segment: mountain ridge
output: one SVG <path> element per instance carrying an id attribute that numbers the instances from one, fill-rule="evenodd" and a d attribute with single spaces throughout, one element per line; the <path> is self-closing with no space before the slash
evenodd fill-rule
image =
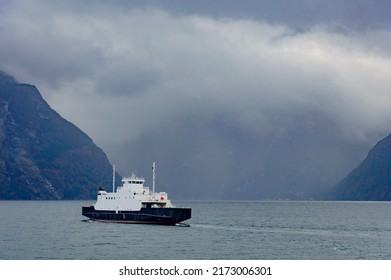
<path id="1" fill-rule="evenodd" d="M 326 199 L 339 200 L 351 200 L 374 201 L 391 201 L 391 134 L 380 140 L 374 147 L 370 149 L 366 158 L 327 194 L 325 196 Z"/>
<path id="2" fill-rule="evenodd" d="M 1 70 L 0 75 L 0 141 L 1 145 L 0 158 L 0 199 L 90 199 L 94 197 L 98 185 L 109 185 L 111 181 L 111 166 L 104 152 L 96 146 L 90 137 L 73 124 L 63 118 L 51 108 L 34 85 L 19 83 L 11 76 Z"/>

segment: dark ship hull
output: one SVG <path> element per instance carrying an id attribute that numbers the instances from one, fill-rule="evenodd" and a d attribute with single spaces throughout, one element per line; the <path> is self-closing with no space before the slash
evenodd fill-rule
<path id="1" fill-rule="evenodd" d="M 94 206 L 82 206 L 82 215 L 96 221 L 110 222 L 127 223 L 150 224 L 170 225 L 174 225 L 182 222 L 186 220 L 191 218 L 191 208 L 142 208 L 138 211 L 121 211 L 99 210 L 95 210 Z"/>

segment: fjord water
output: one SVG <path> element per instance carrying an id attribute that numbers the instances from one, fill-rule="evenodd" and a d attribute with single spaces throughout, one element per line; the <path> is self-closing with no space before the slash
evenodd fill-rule
<path id="1" fill-rule="evenodd" d="M 2 218 L 0 229 L 0 259 L 28 260 L 33 259 L 105 259 L 114 260 L 137 259 L 273 259 L 326 260 L 343 259 L 391 259 L 391 202 L 308 202 L 250 201 L 186 201 L 174 202 L 176 206 L 188 206 L 192 208 L 193 218 L 188 221 L 189 227 L 177 226 L 138 225 L 91 222 L 81 215 L 81 206 L 93 203 L 84 201 L 0 201 L 0 211 Z"/>

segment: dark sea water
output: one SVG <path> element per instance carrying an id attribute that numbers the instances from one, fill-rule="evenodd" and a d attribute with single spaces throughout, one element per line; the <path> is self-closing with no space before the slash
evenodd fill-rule
<path id="1" fill-rule="evenodd" d="M 81 215 L 81 206 L 93 203 L 84 201 L 0 201 L 1 224 L 0 229 L 0 259 L 30 260 L 35 259 L 103 259 L 116 260 L 139 259 L 143 260 L 156 259 L 221 259 L 265 259 L 274 260 L 297 259 L 301 260 L 368 259 L 391 259 L 391 203 L 387 202 L 277 202 L 255 201 L 226 201 L 222 202 L 200 201 L 189 201 L 173 202 L 177 206 L 191 206 L 193 218 L 187 221 L 190 227 L 124 224 L 89 222 Z"/>

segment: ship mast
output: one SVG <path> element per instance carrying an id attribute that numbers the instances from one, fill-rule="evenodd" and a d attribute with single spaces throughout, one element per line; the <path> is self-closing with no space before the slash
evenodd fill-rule
<path id="1" fill-rule="evenodd" d="M 155 162 L 153 162 L 152 167 L 152 171 L 153 179 L 152 177 L 153 186 L 152 184 L 153 189 L 153 193 L 155 192 L 155 188 L 156 174 L 156 166 Z"/>
<path id="2" fill-rule="evenodd" d="M 113 176 L 112 180 L 113 194 L 115 191 L 115 165 L 113 165 Z"/>

